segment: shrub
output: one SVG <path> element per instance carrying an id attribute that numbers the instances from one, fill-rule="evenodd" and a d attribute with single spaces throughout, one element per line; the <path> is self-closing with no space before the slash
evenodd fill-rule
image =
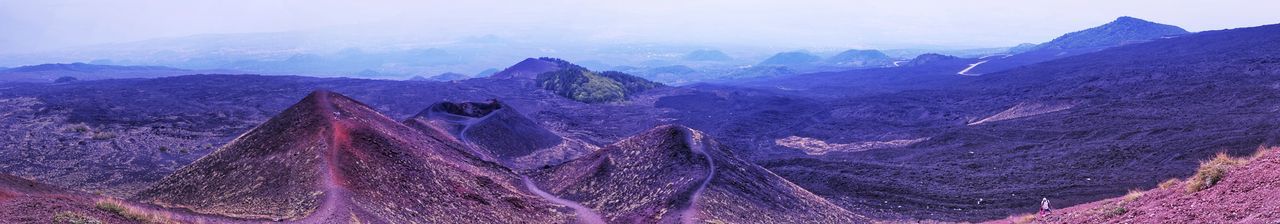
<path id="1" fill-rule="evenodd" d="M 55 214 L 52 218 L 52 222 L 56 224 L 101 224 L 105 222 L 103 222 L 95 218 L 88 216 L 68 211 L 63 211 Z"/>
<path id="2" fill-rule="evenodd" d="M 1015 224 L 1026 224 L 1033 223 L 1037 220 L 1037 215 L 1035 214 L 1024 214 L 1013 219 L 1012 222 Z"/>
<path id="3" fill-rule="evenodd" d="M 76 81 L 78 80 L 77 78 L 69 76 L 58 77 L 54 82 L 57 83 L 64 83 Z"/>
<path id="4" fill-rule="evenodd" d="M 1121 206 L 1117 206 L 1109 210 L 1105 213 L 1106 218 L 1110 218 L 1118 216 L 1123 215 L 1127 213 L 1127 209 L 1125 207 Z"/>
<path id="5" fill-rule="evenodd" d="M 115 136 L 117 135 L 112 132 L 103 132 L 99 131 L 101 132 L 96 132 L 92 137 L 92 139 L 97 140 L 106 140 L 111 139 L 117 137 Z"/>
<path id="6" fill-rule="evenodd" d="M 1163 182 L 1158 185 L 1159 189 L 1163 189 L 1162 190 L 1171 188 L 1177 184 L 1179 183 L 1179 179 L 1173 178 L 1172 178 Z"/>
<path id="7" fill-rule="evenodd" d="M 77 123 L 79 124 L 74 124 L 68 125 L 65 129 L 64 127 L 64 131 L 69 132 L 86 133 L 90 131 L 90 130 L 89 126 L 83 123 Z"/>
<path id="8" fill-rule="evenodd" d="M 108 200 L 100 200 L 95 203 L 95 208 L 112 213 L 117 213 L 117 214 L 125 212 L 125 207 L 122 205 L 116 202 Z"/>
<path id="9" fill-rule="evenodd" d="M 1136 189 L 1131 189 L 1126 195 L 1122 197 L 1123 202 L 1127 203 L 1130 202 L 1134 201 L 1139 198 L 1143 196 L 1146 192 Z"/>
<path id="10" fill-rule="evenodd" d="M 119 201 L 111 199 L 104 199 L 96 201 L 94 208 L 122 216 L 128 219 L 144 223 L 172 223 L 169 219 L 152 214 L 149 214 L 143 211 L 136 210 L 125 205 Z"/>
<path id="11" fill-rule="evenodd" d="M 1188 193 L 1194 193 L 1211 187 L 1220 181 L 1231 167 L 1245 163 L 1245 160 L 1232 158 L 1224 153 L 1219 153 L 1211 161 L 1202 162 L 1196 173 L 1188 180 L 1187 189 L 1186 189 Z"/>

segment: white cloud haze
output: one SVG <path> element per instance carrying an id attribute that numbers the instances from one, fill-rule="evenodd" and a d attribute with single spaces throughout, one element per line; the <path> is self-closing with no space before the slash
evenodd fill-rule
<path id="1" fill-rule="evenodd" d="M 1280 23 L 1280 1 L 1223 0 L 1219 1 L 1129 1 L 1107 0 L 1059 1 L 1035 0 L 975 1 L 743 1 L 722 0 L 596 1 L 555 0 L 525 1 L 357 1 L 247 0 L 225 1 L 204 0 L 184 1 L 145 0 L 97 1 L 52 0 L 41 1 L 0 0 L 0 53 L 26 52 L 96 44 L 204 34 L 300 31 L 312 30 L 366 32 L 378 35 L 444 39 L 487 34 L 518 38 L 542 38 L 561 41 L 650 42 L 743 45 L 792 48 L 839 47 L 885 48 L 923 46 L 991 47 L 1046 41 L 1063 33 L 1098 25 L 1125 15 L 1178 26 L 1194 31 L 1210 30 Z"/>

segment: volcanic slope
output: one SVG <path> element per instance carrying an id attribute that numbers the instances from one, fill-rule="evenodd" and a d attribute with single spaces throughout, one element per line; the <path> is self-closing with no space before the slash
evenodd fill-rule
<path id="1" fill-rule="evenodd" d="M 326 91 L 315 91 L 293 106 L 216 151 L 183 168 L 137 196 L 138 200 L 163 206 L 189 209 L 199 213 L 214 214 L 241 218 L 297 221 L 306 223 L 337 222 L 408 223 L 412 222 L 467 223 L 500 220 L 520 220 L 532 223 L 561 223 L 571 219 L 568 208 L 553 204 L 525 191 L 518 176 L 497 164 L 483 161 L 463 151 L 463 146 L 446 136 L 424 134 L 381 115 L 364 104 L 338 94 Z"/>
<path id="2" fill-rule="evenodd" d="M 425 132 L 446 132 L 476 150 L 474 154 L 491 160 L 495 160 L 513 169 L 526 169 L 558 164 L 594 151 L 598 147 L 581 141 L 565 138 L 546 129 L 522 114 L 510 105 L 494 100 L 485 103 L 479 102 L 441 102 L 434 104 L 406 121 L 405 124 Z"/>
<path id="3" fill-rule="evenodd" d="M 534 176 L 551 192 L 566 199 L 576 201 L 600 213 L 609 223 L 693 223 L 696 219 L 700 222 L 755 223 L 865 223 L 867 219 L 851 213 L 791 183 L 760 167 L 734 157 L 727 148 L 708 138 L 702 133 L 682 126 L 668 125 L 655 128 L 608 146 L 594 153 L 561 165 L 541 171 Z"/>
<path id="4" fill-rule="evenodd" d="M 1275 200 L 1280 194 L 1280 155 L 1275 148 L 1261 150 L 1251 158 L 1232 158 L 1225 155 L 1203 162 L 1199 172 L 1186 180 L 1173 179 L 1161 184 L 1159 188 L 1146 191 L 1132 191 L 1125 196 L 1071 207 L 1054 211 L 1036 221 L 1048 223 L 1273 223 L 1280 222 L 1280 201 Z"/>
<path id="5" fill-rule="evenodd" d="M 137 221 L 129 219 L 118 214 L 94 208 L 97 200 L 93 195 L 72 191 L 5 174 L 0 174 L 0 223 L 68 223 L 74 220 L 95 221 L 111 223 L 136 223 Z"/>

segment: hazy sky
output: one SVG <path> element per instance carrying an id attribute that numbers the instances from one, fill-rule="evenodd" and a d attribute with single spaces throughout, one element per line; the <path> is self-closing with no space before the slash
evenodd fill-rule
<path id="1" fill-rule="evenodd" d="M 133 0 L 92 1 L 51 0 L 0 0 L 0 54 L 198 34 L 272 32 L 307 30 L 339 31 L 361 27 L 374 27 L 388 35 L 455 37 L 489 34 L 510 37 L 532 36 L 612 42 L 659 42 L 748 45 L 799 48 L 837 47 L 884 48 L 920 46 L 990 47 L 1046 41 L 1063 33 L 1098 25 L 1126 15 L 1179 26 L 1192 31 L 1199 31 L 1280 23 L 1280 1 L 1248 0 L 1182 1 L 1173 0 L 1155 1 L 1089 0 L 1057 1 L 1017 0 L 999 1 L 757 1 L 753 0 L 603 1 L 543 0 L 524 1 L 455 0 L 445 1 L 315 1 L 227 0 L 209 1 Z"/>

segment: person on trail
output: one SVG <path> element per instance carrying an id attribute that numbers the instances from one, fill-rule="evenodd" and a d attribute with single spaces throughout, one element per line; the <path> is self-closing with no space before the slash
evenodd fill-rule
<path id="1" fill-rule="evenodd" d="M 1049 200 L 1046 198 L 1042 198 L 1041 205 L 1040 216 L 1044 216 L 1048 213 L 1050 212 L 1051 208 L 1049 204 Z"/>

